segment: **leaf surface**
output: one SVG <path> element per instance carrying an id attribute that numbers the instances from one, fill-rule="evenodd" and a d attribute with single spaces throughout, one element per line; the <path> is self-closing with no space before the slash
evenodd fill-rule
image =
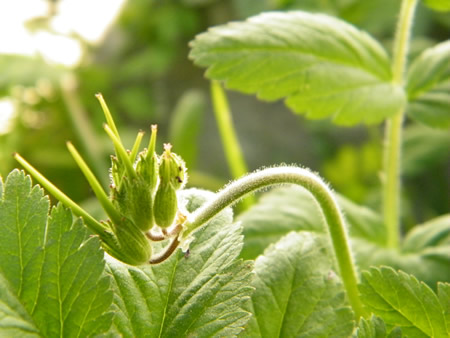
<path id="1" fill-rule="evenodd" d="M 384 49 L 369 35 L 338 19 L 324 15 L 295 11 L 293 12 L 271 12 L 252 17 L 245 22 L 236 22 L 212 28 L 208 32 L 198 35 L 191 45 L 192 49 L 190 55 L 196 64 L 208 68 L 206 74 L 208 78 L 225 81 L 227 87 L 251 94 L 256 94 L 259 98 L 271 101 L 285 98 L 287 106 L 295 112 L 304 114 L 313 119 L 332 117 L 337 124 L 352 125 L 363 122 L 368 123 L 376 123 L 400 111 L 405 103 L 404 90 L 391 84 L 390 62 Z"/>
<path id="2" fill-rule="evenodd" d="M 239 224 L 232 225 L 232 212 L 228 210 L 218 215 L 204 228 L 195 233 L 196 239 L 190 246 L 189 257 L 179 251 L 165 262 L 153 266 L 131 267 L 112 261 L 107 264 L 115 282 L 116 293 L 115 302 L 118 309 L 115 321 L 115 331 L 126 337 L 145 337 L 236 336 L 250 318 L 250 314 L 244 307 L 253 289 L 250 285 L 251 279 L 252 263 L 237 259 L 242 247 L 242 240 L 241 228 Z M 191 189 L 187 209 L 191 212 L 212 195 Z"/>
<path id="3" fill-rule="evenodd" d="M 244 226 L 245 243 L 241 256 L 247 259 L 253 259 L 263 252 L 268 245 L 275 242 L 291 231 L 308 231 L 322 234 L 326 234 L 326 227 L 320 209 L 311 194 L 303 188 L 292 186 L 275 189 L 261 196 L 258 202 L 250 210 L 239 215 L 237 220 L 242 222 Z M 343 208 L 349 227 L 350 234 L 354 237 L 364 238 L 368 241 L 381 244 L 385 243 L 385 230 L 381 225 L 382 221 L 380 216 L 369 209 L 355 204 L 343 197 L 338 197 L 338 203 Z"/>
<path id="4" fill-rule="evenodd" d="M 254 315 L 242 336 L 255 337 L 345 337 L 350 335 L 353 329 L 353 313 L 346 303 L 342 285 L 334 271 L 333 262 L 325 245 L 323 239 L 311 233 L 290 233 L 275 244 L 269 247 L 255 262 L 255 270 L 256 276 L 253 284 L 255 291 L 252 297 L 252 308 Z"/>
<path id="5" fill-rule="evenodd" d="M 414 230 L 405 239 L 405 247 L 400 250 L 393 250 L 385 247 L 385 230 L 381 216 L 370 209 L 356 204 L 338 195 L 338 203 L 343 210 L 348 225 L 352 248 L 357 263 L 360 269 L 367 269 L 371 266 L 388 265 L 416 275 L 419 279 L 424 281 L 434 288 L 438 281 L 450 281 L 450 249 L 448 245 L 448 218 L 444 216 L 428 222 L 416 228 L 424 230 L 416 236 Z M 257 204 L 242 214 L 236 219 L 244 225 L 244 246 L 241 256 L 245 259 L 253 259 L 262 253 L 270 244 L 275 242 L 291 231 L 309 231 L 326 237 L 326 229 L 321 212 L 312 197 L 305 189 L 293 186 L 274 189 L 262 195 Z M 416 243 L 416 239 L 421 239 L 421 243 Z"/>
<path id="6" fill-rule="evenodd" d="M 382 317 L 388 326 L 399 326 L 405 335 L 413 337 L 447 337 L 450 329 L 447 325 L 444 314 L 444 310 L 436 294 L 424 283 L 417 280 L 413 275 L 409 275 L 401 271 L 397 272 L 389 267 L 384 267 L 380 268 L 372 268 L 368 271 L 363 272 L 363 279 L 360 287 L 361 297 L 365 305 L 374 313 L 378 316 Z"/>
<path id="7" fill-rule="evenodd" d="M 384 321 L 380 318 L 376 316 L 372 315 L 369 321 L 364 318 L 361 318 L 359 324 L 354 333 L 352 337 L 355 338 L 383 338 L 387 337 L 394 338 L 401 338 L 402 336 L 401 330 L 398 328 L 394 328 L 388 336 Z"/>
<path id="8" fill-rule="evenodd" d="M 47 215 L 49 208 L 48 198 L 43 196 L 43 191 L 37 186 L 31 187 L 31 179 L 15 169 L 6 180 L 0 204 L 0 271 L 3 291 L 0 301 L 5 308 L 14 309 L 15 319 L 22 322 L 21 328 L 27 327 L 30 332 L 36 331 L 42 336 L 85 336 L 99 334 L 108 330 L 112 322 L 112 313 L 108 311 L 112 303 L 112 294 L 109 288 L 110 280 L 104 273 L 103 251 L 97 238 L 91 236 L 80 220 L 73 222 L 71 212 L 59 205 L 52 209 L 50 216 Z M 0 331 L 1 336 L 9 331 Z M 9 329 L 0 326 L 0 330 Z"/>
<path id="9" fill-rule="evenodd" d="M 418 57 L 414 60 L 409 69 L 407 79 L 408 106 L 407 111 L 411 117 L 431 127 L 450 128 L 450 41 L 446 41 L 426 50 Z"/>
<path id="10" fill-rule="evenodd" d="M 450 328 L 450 283 L 445 283 L 439 282 L 438 285 L 438 294 L 439 300 L 444 311 L 445 320 L 446 322 L 447 328 Z"/>

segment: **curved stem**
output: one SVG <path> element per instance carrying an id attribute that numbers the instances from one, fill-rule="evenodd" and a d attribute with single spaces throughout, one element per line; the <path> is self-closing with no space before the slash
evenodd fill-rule
<path id="1" fill-rule="evenodd" d="M 402 131 L 404 116 L 404 107 L 396 115 L 387 120 L 385 134 L 383 198 L 383 212 L 384 222 L 387 232 L 387 247 L 398 248 L 400 240 L 400 195 L 401 191 L 400 174 Z M 400 86 L 403 86 L 411 29 L 415 9 L 417 4 L 417 0 L 403 0 L 402 3 L 395 39 L 392 67 L 393 77 L 393 83 Z"/>
<path id="2" fill-rule="evenodd" d="M 176 237 L 171 240 L 171 241 L 169 245 L 167 246 L 163 252 L 156 256 L 154 256 L 149 260 L 149 264 L 156 264 L 160 263 L 169 258 L 176 249 L 178 246 L 180 242 L 177 237 Z"/>
<path id="3" fill-rule="evenodd" d="M 365 313 L 359 295 L 357 284 L 357 276 L 349 245 L 349 242 L 343 216 L 331 191 L 328 187 L 317 175 L 306 169 L 286 166 L 286 167 L 269 168 L 254 172 L 232 183 L 216 194 L 214 198 L 195 211 L 184 225 L 184 228 L 180 236 L 180 241 L 182 242 L 187 239 L 193 232 L 205 224 L 218 213 L 244 196 L 249 193 L 254 192 L 269 186 L 289 183 L 298 185 L 303 187 L 312 194 L 322 210 L 332 242 L 339 268 L 341 277 L 345 286 L 349 300 L 357 318 L 362 317 Z"/>

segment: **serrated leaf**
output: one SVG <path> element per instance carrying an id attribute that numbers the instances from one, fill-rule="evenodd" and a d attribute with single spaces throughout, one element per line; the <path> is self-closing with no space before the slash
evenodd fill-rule
<path id="1" fill-rule="evenodd" d="M 353 335 L 354 338 L 381 338 L 386 337 L 386 328 L 384 323 L 382 319 L 373 315 L 372 316 L 369 321 L 364 318 L 361 318 L 358 326 L 355 331 Z"/>
<path id="2" fill-rule="evenodd" d="M 191 45 L 192 49 L 190 55 L 196 64 L 208 68 L 206 75 L 212 79 L 225 81 L 228 88 L 256 95 L 262 99 L 271 101 L 285 98 L 288 107 L 313 119 L 332 117 L 337 124 L 352 125 L 363 122 L 368 123 L 376 123 L 400 111 L 405 103 L 405 95 L 403 89 L 391 83 L 390 61 L 382 46 L 367 34 L 341 20 L 325 15 L 295 11 L 293 12 L 269 12 L 251 18 L 243 22 L 235 22 L 212 28 L 208 32 L 198 35 Z"/>
<path id="3" fill-rule="evenodd" d="M 418 57 L 414 60 L 409 69 L 407 80 L 408 105 L 407 110 L 409 116 L 431 127 L 446 128 L 450 128 L 450 41 L 446 41 L 426 50 Z"/>
<path id="4" fill-rule="evenodd" d="M 439 11 L 450 11 L 450 1 L 446 0 L 424 0 L 425 5 L 432 9 Z"/>
<path id="5" fill-rule="evenodd" d="M 368 271 L 363 272 L 363 279 L 360 288 L 361 294 L 361 298 L 366 306 L 375 314 L 383 319 L 388 326 L 399 326 L 405 335 L 413 337 L 447 337 L 449 332 L 444 315 L 444 310 L 436 294 L 424 283 L 417 280 L 413 275 L 409 275 L 401 271 L 397 272 L 389 267 L 383 267 L 381 268 L 372 268 Z"/>
<path id="6" fill-rule="evenodd" d="M 384 321 L 380 318 L 376 316 L 372 315 L 369 321 L 364 318 L 361 318 L 358 326 L 352 336 L 354 338 L 383 338 L 387 337 L 392 338 L 402 338 L 402 331 L 398 328 L 394 328 L 388 335 Z"/>
<path id="7" fill-rule="evenodd" d="M 26 319 L 29 327 L 36 328 L 40 336 L 90 336 L 107 331 L 112 323 L 112 313 L 108 312 L 112 302 L 112 294 L 109 288 L 109 277 L 104 275 L 103 253 L 98 239 L 91 236 L 80 220 L 73 222 L 72 213 L 59 205 L 52 209 L 50 216 L 47 215 L 49 206 L 48 200 L 38 186 L 31 187 L 31 179 L 22 172 L 15 170 L 7 177 L 0 205 L 0 272 L 2 277 L 11 288 L 3 295 L 10 295 L 0 300 L 13 309 L 19 302 L 26 314 L 21 317 Z"/>
<path id="8" fill-rule="evenodd" d="M 242 246 L 241 228 L 239 224 L 232 225 L 232 212 L 227 210 L 214 218 L 207 226 L 195 234 L 196 239 L 190 246 L 190 253 L 187 257 L 182 252 L 178 252 L 161 264 L 153 266 L 131 267 L 112 261 L 107 264 L 114 279 L 116 292 L 115 303 L 118 309 L 115 321 L 115 331 L 124 336 L 131 337 L 176 337 L 237 336 L 249 319 L 250 313 L 243 309 L 252 291 L 250 286 L 252 266 L 251 262 L 247 262 L 237 259 Z M 193 189 L 187 192 L 189 200 L 187 208 L 190 212 L 212 195 Z"/>
<path id="9" fill-rule="evenodd" d="M 252 297 L 252 311 L 254 315 L 242 336 L 255 337 L 345 337 L 350 335 L 353 329 L 353 313 L 346 303 L 343 288 L 339 279 L 334 272 L 333 263 L 323 239 L 305 231 L 304 233 L 290 233 L 275 244 L 269 247 L 255 262 L 255 278 L 253 284 L 255 291 Z"/>

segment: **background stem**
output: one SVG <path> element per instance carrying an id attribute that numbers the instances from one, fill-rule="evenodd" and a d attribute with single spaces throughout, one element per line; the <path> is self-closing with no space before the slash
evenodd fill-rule
<path id="1" fill-rule="evenodd" d="M 404 106 L 400 111 L 386 122 L 384 150 L 383 211 L 384 222 L 387 232 L 387 247 L 398 248 L 400 240 L 400 207 L 401 185 L 400 179 L 401 173 L 401 155 L 402 129 L 404 117 Z M 403 86 L 405 70 L 412 24 L 415 9 L 417 4 L 417 0 L 403 0 L 401 7 L 394 44 L 392 68 L 394 85 Z"/>
<path id="2" fill-rule="evenodd" d="M 211 93 L 216 120 L 219 130 L 228 165 L 233 179 L 237 179 L 246 174 L 248 171 L 233 125 L 232 117 L 227 99 L 223 89 L 218 81 L 211 81 Z M 254 202 L 254 196 L 249 196 L 241 202 L 241 205 L 244 210 L 250 207 Z"/>
<path id="3" fill-rule="evenodd" d="M 62 97 L 67 109 L 71 122 L 77 135 L 78 141 L 81 145 L 82 149 L 88 160 L 94 172 L 99 179 L 102 185 L 102 187 L 106 189 L 109 185 L 109 176 L 104 174 L 108 172 L 107 162 L 103 159 L 103 151 L 97 135 L 91 124 L 87 113 L 82 104 L 77 91 L 77 79 L 73 74 L 69 74 L 60 82 Z"/>
<path id="4" fill-rule="evenodd" d="M 184 225 L 180 237 L 180 241 L 186 240 L 191 233 L 203 226 L 213 217 L 228 206 L 236 202 L 249 193 L 254 192 L 269 186 L 289 183 L 302 186 L 312 194 L 322 210 L 332 242 L 340 273 L 348 297 L 357 319 L 366 314 L 360 299 L 357 283 L 357 276 L 349 244 L 344 218 L 330 189 L 317 175 L 306 169 L 286 166 L 286 167 L 269 168 L 254 172 L 235 181 L 216 194 L 211 200 L 195 211 Z"/>

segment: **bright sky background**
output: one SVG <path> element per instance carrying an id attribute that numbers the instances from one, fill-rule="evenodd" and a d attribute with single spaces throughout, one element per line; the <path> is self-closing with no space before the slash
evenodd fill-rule
<path id="1" fill-rule="evenodd" d="M 44 56 L 47 60 L 69 66 L 76 66 L 80 60 L 82 52 L 79 42 L 64 35 L 76 33 L 92 44 L 100 42 L 105 33 L 120 11 L 126 0 L 59 0 L 58 5 L 58 12 L 51 22 L 52 27 L 58 34 L 53 34 L 43 31 L 30 33 L 24 26 L 24 22 L 33 18 L 46 15 L 48 8 L 47 2 L 43 0 L 2 0 L 0 4 L 0 54 L 11 54 L 34 55 L 38 53 Z"/>
<path id="2" fill-rule="evenodd" d="M 68 34 L 75 33 L 90 43 L 95 44 L 100 43 L 105 34 L 118 15 L 126 0 L 58 0 L 58 12 L 51 22 L 51 26 L 55 33 L 44 31 L 29 32 L 23 24 L 33 18 L 45 16 L 48 10 L 48 1 L 40 0 L 0 0 L 0 54 L 41 55 L 50 62 L 64 65 L 70 67 L 78 66 L 82 56 L 82 49 L 78 41 L 68 36 Z M 0 98 L 0 134 L 7 133 L 15 112 L 13 101 L 9 98 Z"/>

